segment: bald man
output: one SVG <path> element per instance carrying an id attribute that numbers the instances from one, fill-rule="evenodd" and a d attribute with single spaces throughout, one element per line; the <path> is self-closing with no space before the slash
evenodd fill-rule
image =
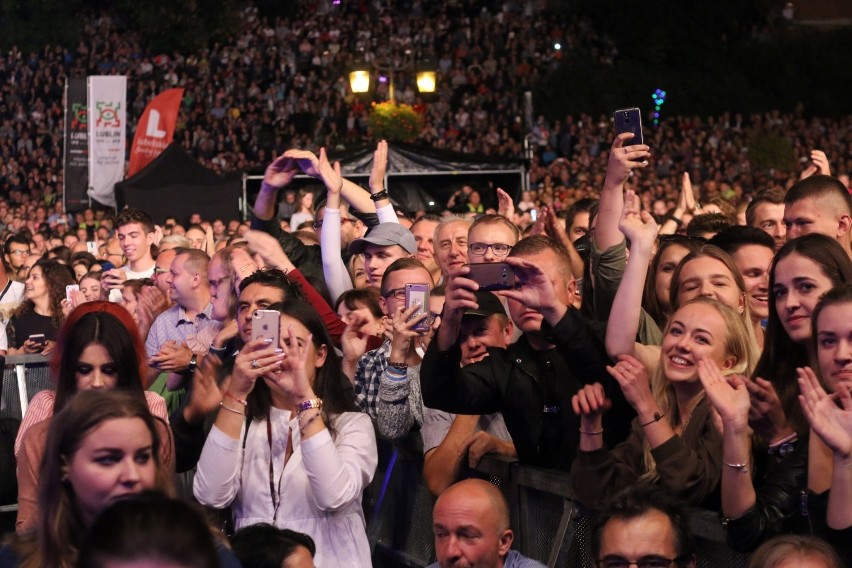
<path id="1" fill-rule="evenodd" d="M 477 479 L 469 479 L 458 482 L 446 489 L 437 500 L 433 512 L 433 528 L 438 561 L 428 568 L 453 568 L 462 566 L 472 568 L 544 568 L 539 562 L 524 557 L 516 551 L 510 550 L 514 537 L 509 525 L 509 511 L 507 503 L 500 490 L 489 482 Z"/>

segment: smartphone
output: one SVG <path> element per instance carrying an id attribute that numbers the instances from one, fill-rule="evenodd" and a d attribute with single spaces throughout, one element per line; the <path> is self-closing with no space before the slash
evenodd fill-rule
<path id="1" fill-rule="evenodd" d="M 416 304 L 419 308 L 411 317 L 416 318 L 427 311 L 429 303 L 430 287 L 425 284 L 405 284 L 405 308 L 408 309 Z M 427 317 L 414 326 L 412 329 L 418 332 L 423 333 L 429 331 L 431 323 Z"/>
<path id="2" fill-rule="evenodd" d="M 531 209 L 530 211 L 531 219 L 533 222 L 537 221 L 537 219 L 538 213 L 536 209 Z"/>
<path id="3" fill-rule="evenodd" d="M 108 301 L 114 303 L 120 303 L 123 301 L 122 290 L 118 288 L 114 288 L 109 290 Z"/>
<path id="4" fill-rule="evenodd" d="M 95 256 L 99 255 L 98 254 L 98 246 L 96 241 L 87 241 L 86 244 L 87 252 Z"/>
<path id="5" fill-rule="evenodd" d="M 641 113 L 640 108 L 633 108 L 617 110 L 614 113 L 614 118 L 616 134 L 620 134 L 626 132 L 632 132 L 635 137 L 625 142 L 625 146 L 644 144 L 643 138 L 641 118 Z"/>
<path id="6" fill-rule="evenodd" d="M 102 268 L 102 273 L 106 273 L 108 271 L 116 268 L 116 267 L 113 263 L 109 262 L 105 262 L 101 264 Z"/>
<path id="7" fill-rule="evenodd" d="M 472 263 L 469 265 L 470 271 L 466 277 L 480 284 L 480 289 L 488 291 L 515 289 L 515 275 L 513 267 L 507 263 L 499 262 L 497 263 Z"/>
<path id="8" fill-rule="evenodd" d="M 43 334 L 33 334 L 35 335 L 29 335 L 28 340 L 42 347 L 44 347 L 45 343 L 45 335 Z"/>
<path id="9" fill-rule="evenodd" d="M 67 285 L 66 288 L 66 300 L 69 302 L 73 301 L 72 300 L 72 295 L 74 292 L 78 292 L 81 290 L 80 289 L 79 285 Z"/>
<path id="10" fill-rule="evenodd" d="M 252 341 L 261 338 L 268 339 L 272 339 L 270 345 L 277 347 L 279 346 L 280 312 L 273 310 L 258 310 L 253 314 L 252 323 Z"/>

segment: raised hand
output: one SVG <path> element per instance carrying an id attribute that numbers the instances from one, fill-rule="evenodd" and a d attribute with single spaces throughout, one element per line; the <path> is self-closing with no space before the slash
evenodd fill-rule
<path id="1" fill-rule="evenodd" d="M 369 180 L 369 184 L 371 193 L 377 193 L 384 190 L 385 177 L 387 169 L 388 153 L 388 143 L 384 140 L 380 140 L 378 144 L 373 156 L 373 163 Z"/>
<path id="2" fill-rule="evenodd" d="M 312 152 L 307 150 L 290 149 L 285 152 L 283 156 L 294 161 L 299 170 L 306 175 L 316 178 L 319 178 L 318 160 L 317 156 Z"/>
<path id="3" fill-rule="evenodd" d="M 629 145 L 629 141 L 634 137 L 633 133 L 626 132 L 618 135 L 613 142 L 609 156 L 606 175 L 606 184 L 612 184 L 623 185 L 632 174 L 634 169 L 647 167 L 648 163 L 647 159 L 650 155 L 650 147 L 644 144 Z"/>
<path id="4" fill-rule="evenodd" d="M 259 255 L 264 265 L 273 266 L 286 271 L 294 269 L 295 267 L 290 260 L 275 237 L 264 231 L 251 230 L 246 233 L 245 238 L 250 250 Z M 249 274 L 249 270 L 255 271 L 258 264 L 255 260 L 249 264 L 247 259 L 241 259 L 246 261 L 239 265 L 239 269 L 235 264 L 235 271 L 239 270 L 248 263 L 248 267 L 241 276 L 240 280 Z M 232 262 L 234 257 L 232 254 Z"/>
<path id="5" fill-rule="evenodd" d="M 498 202 L 498 214 L 512 221 L 514 215 L 515 209 L 512 197 L 501 188 L 497 188 L 496 191 Z"/>
<path id="6" fill-rule="evenodd" d="M 811 161 L 807 168 L 800 174 L 800 180 L 815 175 L 831 175 L 830 164 L 825 153 L 820 150 L 812 150 L 810 153 L 810 159 Z"/>
<path id="7" fill-rule="evenodd" d="M 307 375 L 308 356 L 312 342 L 312 334 L 308 334 L 304 341 L 303 345 L 299 345 L 299 340 L 296 334 L 295 328 L 292 324 L 287 326 L 287 334 L 286 345 L 283 349 L 281 362 L 278 367 L 266 374 L 267 382 L 271 388 L 277 388 L 280 392 L 294 401 L 299 402 L 315 397 L 314 393 Z"/>
<path id="8" fill-rule="evenodd" d="M 227 392 L 231 377 L 226 378 L 220 387 L 217 382 L 217 374 L 222 365 L 218 357 L 206 356 L 194 373 L 192 379 L 192 387 L 189 392 L 189 398 L 183 410 L 184 419 L 191 423 L 197 423 L 216 410 L 223 399 L 223 393 Z"/>
<path id="9" fill-rule="evenodd" d="M 634 191 L 628 190 L 625 195 L 625 201 L 621 219 L 619 223 L 619 229 L 631 243 L 631 248 L 639 246 L 642 247 L 648 251 L 652 250 L 656 240 L 659 228 L 651 215 L 646 211 L 639 211 L 639 202 Z"/>
<path id="10" fill-rule="evenodd" d="M 725 428 L 730 427 L 738 431 L 745 431 L 748 427 L 749 410 L 751 405 L 748 391 L 744 379 L 735 375 L 724 376 L 716 364 L 706 360 L 699 360 L 698 365 L 698 374 L 707 396 L 714 408 L 718 413 Z"/>
<path id="11" fill-rule="evenodd" d="M 600 382 L 583 386 L 572 398 L 572 406 L 574 413 L 580 416 L 581 430 L 588 432 L 596 432 L 602 428 L 602 416 L 611 406 L 611 402 L 606 396 L 603 388 Z"/>
<path id="12" fill-rule="evenodd" d="M 619 355 L 619 362 L 614 366 L 606 366 L 607 372 L 616 379 L 626 399 L 639 414 L 650 412 L 658 406 L 651 393 L 650 380 L 646 368 L 639 360 L 629 355 Z"/>
<path id="13" fill-rule="evenodd" d="M 843 386 L 835 394 L 830 395 L 824 390 L 812 369 L 806 367 L 797 369 L 799 386 L 801 391 L 799 397 L 805 416 L 814 431 L 834 453 L 844 459 L 852 458 L 852 393 Z"/>
<path id="14" fill-rule="evenodd" d="M 341 337 L 341 341 L 344 361 L 348 361 L 354 365 L 366 351 L 367 342 L 370 335 L 366 327 L 369 323 L 368 317 L 353 311 L 351 316 Z"/>
<path id="15" fill-rule="evenodd" d="M 539 310 L 549 323 L 554 324 L 562 317 L 567 308 L 559 299 L 553 284 L 548 276 L 542 271 L 541 267 L 525 259 L 510 256 L 505 258 L 505 262 L 513 267 L 517 283 L 515 290 L 499 290 L 496 294 L 522 303 L 529 308 Z"/>
<path id="16" fill-rule="evenodd" d="M 409 308 L 397 311 L 391 321 L 392 330 L 393 330 L 390 360 L 397 362 L 405 361 L 411 353 L 411 344 L 413 339 L 421 336 L 421 332 L 412 329 L 429 316 L 425 311 L 419 314 L 416 313 L 423 308 L 418 305 L 412 305 Z"/>
<path id="17" fill-rule="evenodd" d="M 792 433 L 780 400 L 772 384 L 761 378 L 757 377 L 753 380 L 744 381 L 750 395 L 749 424 L 755 432 L 769 442 L 776 440 L 788 434 Z"/>
<path id="18" fill-rule="evenodd" d="M 240 399 L 244 399 L 252 390 L 257 379 L 279 368 L 284 358 L 283 351 L 277 346 L 263 338 L 258 338 L 247 343 L 235 358 L 230 387 L 230 392 Z"/>
<path id="19" fill-rule="evenodd" d="M 274 188 L 281 188 L 290 184 L 292 180 L 299 170 L 296 163 L 293 158 L 287 156 L 287 151 L 271 163 L 265 170 L 263 182 L 268 185 Z"/>
<path id="20" fill-rule="evenodd" d="M 332 165 L 328 160 L 325 148 L 321 148 L 318 164 L 318 169 L 320 177 L 326 186 L 327 190 L 331 194 L 339 195 L 342 189 L 343 183 L 343 179 L 341 173 L 340 163 L 336 162 Z"/>

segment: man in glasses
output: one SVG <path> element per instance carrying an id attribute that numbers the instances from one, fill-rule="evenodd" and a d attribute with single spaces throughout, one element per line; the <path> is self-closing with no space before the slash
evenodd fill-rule
<path id="1" fill-rule="evenodd" d="M 30 241 L 25 235 L 19 234 L 14 234 L 7 239 L 4 245 L 6 261 L 11 269 L 13 274 L 16 274 L 25 262 L 30 253 Z"/>
<path id="2" fill-rule="evenodd" d="M 591 552 L 595 566 L 602 568 L 630 568 L 634 566 L 641 568 L 694 568 L 696 564 L 695 550 L 690 537 L 687 515 L 670 494 L 652 485 L 639 485 L 617 494 L 594 522 L 591 538 Z"/>
<path id="3" fill-rule="evenodd" d="M 377 421 L 379 434 L 386 439 L 402 439 L 415 424 L 422 424 L 423 409 L 419 375 L 422 352 L 421 342 L 430 331 L 422 332 L 416 330 L 417 324 L 428 318 L 429 305 L 406 307 L 406 284 L 418 284 L 433 288 L 432 276 L 419 260 L 409 257 L 396 260 L 384 270 L 381 282 L 381 304 L 392 328 L 391 339 L 386 339 L 380 347 L 365 353 L 367 337 L 358 330 L 365 322 L 352 320 L 343 335 L 343 371 L 353 381 L 357 406 Z"/>
<path id="4" fill-rule="evenodd" d="M 470 227 L 468 234 L 468 263 L 488 263 L 503 262 L 519 238 L 518 228 L 503 216 L 490 214 L 479 217 Z"/>

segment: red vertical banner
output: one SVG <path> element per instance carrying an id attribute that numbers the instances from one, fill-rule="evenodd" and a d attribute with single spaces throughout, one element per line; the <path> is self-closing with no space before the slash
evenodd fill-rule
<path id="1" fill-rule="evenodd" d="M 131 150 L 127 178 L 132 176 L 156 158 L 172 141 L 182 98 L 184 91 L 183 87 L 165 91 L 156 96 L 145 109 L 137 126 Z"/>

